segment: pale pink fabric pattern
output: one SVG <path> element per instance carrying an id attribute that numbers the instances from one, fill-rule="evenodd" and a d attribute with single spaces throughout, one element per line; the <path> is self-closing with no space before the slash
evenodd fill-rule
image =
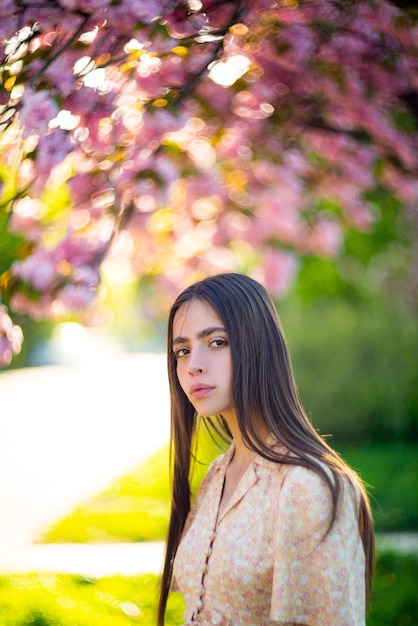
<path id="1" fill-rule="evenodd" d="M 330 533 L 321 541 L 327 528 L 331 509 L 331 499 L 325 481 L 314 472 L 304 467 L 273 463 L 259 456 L 248 468 L 222 515 L 217 519 L 226 468 L 232 457 L 234 446 L 213 462 L 204 479 L 187 521 L 174 564 L 175 584 L 185 598 L 185 625 L 264 626 L 282 624 L 302 624 L 308 626 L 365 626 L 365 558 L 357 523 L 356 490 L 346 478 L 336 521 Z"/>

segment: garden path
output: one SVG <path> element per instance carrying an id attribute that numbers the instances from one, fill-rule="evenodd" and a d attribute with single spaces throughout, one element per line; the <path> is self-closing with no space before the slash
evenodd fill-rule
<path id="1" fill-rule="evenodd" d="M 68 514 L 78 505 L 107 487 L 112 481 L 128 472 L 150 456 L 169 440 L 169 404 L 165 357 L 157 354 L 116 354 L 70 366 L 48 366 L 9 371 L 0 374 L 0 570 L 40 553 L 41 546 L 32 545 L 44 529 Z M 72 547 L 71 552 L 75 558 L 76 549 Z M 148 553 L 152 548 L 144 548 Z"/>

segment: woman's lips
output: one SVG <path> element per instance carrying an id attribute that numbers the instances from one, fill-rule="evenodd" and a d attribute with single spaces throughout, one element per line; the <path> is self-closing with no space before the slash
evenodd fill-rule
<path id="1" fill-rule="evenodd" d="M 208 385 L 200 384 L 196 384 L 191 387 L 190 391 L 190 395 L 194 398 L 201 398 L 209 394 L 214 388 L 214 387 Z"/>

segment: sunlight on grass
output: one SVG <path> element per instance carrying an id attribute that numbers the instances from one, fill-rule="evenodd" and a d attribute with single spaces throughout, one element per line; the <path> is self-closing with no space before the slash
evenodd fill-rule
<path id="1" fill-rule="evenodd" d="M 104 492 L 77 508 L 72 515 L 66 518 L 50 529 L 43 539 L 44 541 L 91 542 L 162 540 L 165 535 L 169 510 L 170 492 L 168 478 L 168 447 L 164 447 L 146 463 L 140 466 L 130 474 L 116 481 Z"/>
<path id="2" fill-rule="evenodd" d="M 153 575 L 146 575 L 129 577 L 117 576 L 97 579 L 50 573 L 32 574 L 0 577 L 0 613 L 2 626 L 101 626 L 109 624 L 113 626 L 130 626 L 137 623 L 143 626 L 155 626 L 158 578 Z M 387 553 L 378 555 L 377 568 L 370 610 L 367 622 L 368 626 L 418 626 L 418 600 L 415 587 L 418 576 L 418 557 L 414 555 L 405 555 Z M 182 624 L 184 605 L 181 595 L 173 592 L 169 599 L 165 624 L 171 626 Z"/>
<path id="3" fill-rule="evenodd" d="M 104 492 L 77 508 L 72 514 L 55 525 L 41 538 L 45 542 L 68 542 L 157 541 L 165 539 L 170 507 L 169 464 L 169 447 L 165 446 L 149 460 L 135 469 L 132 473 L 117 480 Z M 193 489 L 196 490 L 212 459 L 221 451 L 214 443 L 203 428 L 199 437 L 197 456 L 199 462 L 194 463 L 193 482 Z"/>
<path id="4" fill-rule="evenodd" d="M 37 626 L 99 626 L 110 623 L 114 626 L 126 626 L 139 622 L 144 626 L 155 624 L 155 612 L 157 593 L 157 578 L 153 576 L 125 577 L 119 576 L 96 579 L 90 579 L 78 576 L 44 573 L 21 576 L 16 575 L 0 579 L 0 610 L 2 626 L 21 626 L 25 624 Z M 171 595 L 168 607 L 166 625 L 173 626 L 182 622 L 183 602 L 179 593 Z"/>

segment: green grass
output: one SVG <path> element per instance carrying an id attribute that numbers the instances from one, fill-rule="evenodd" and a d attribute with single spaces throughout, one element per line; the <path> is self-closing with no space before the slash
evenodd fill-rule
<path id="1" fill-rule="evenodd" d="M 155 615 L 157 592 L 157 577 L 149 575 L 130 577 L 117 576 L 97 579 L 88 579 L 80 576 L 45 573 L 22 575 L 0 578 L 0 622 L 2 626 L 108 626 L 127 626 L 139 623 L 144 626 L 155 624 Z M 179 593 L 172 594 L 167 611 L 167 626 L 182 623 L 183 602 Z"/>
<path id="2" fill-rule="evenodd" d="M 118 576 L 106 578 L 92 579 L 70 575 L 41 573 L 0 577 L 0 622 L 2 626 L 108 626 L 132 626 L 139 623 L 143 626 L 154 626 L 157 591 L 157 577 L 152 575 L 129 577 Z M 379 555 L 367 626 L 418 626 L 418 596 L 416 592 L 416 582 L 418 578 L 418 556 L 387 554 Z M 182 625 L 183 601 L 179 593 L 170 596 L 167 613 L 166 626 Z"/>
<path id="3" fill-rule="evenodd" d="M 345 460 L 357 471 L 368 486 L 374 517 L 375 528 L 377 532 L 393 532 L 418 530 L 418 499 L 416 495 L 418 491 L 418 445 L 414 443 L 403 442 L 372 444 L 366 447 L 355 446 L 337 447 Z"/>
<path id="4" fill-rule="evenodd" d="M 402 555 L 391 553 L 378 554 L 376 566 L 376 572 L 374 581 L 372 599 L 367 622 L 367 626 L 418 626 L 418 596 L 417 591 L 418 569 L 418 555 Z"/>
<path id="5" fill-rule="evenodd" d="M 46 533 L 42 540 L 49 542 L 92 542 L 161 540 L 165 538 L 169 508 L 170 492 L 168 478 L 168 449 L 164 448 L 146 463 L 138 467 L 135 471 L 112 484 L 106 491 L 77 508 L 72 515 L 64 519 Z M 418 460 L 417 447 L 414 443 L 401 442 L 392 444 L 376 444 L 365 447 L 337 446 L 343 456 L 359 473 L 368 484 L 374 513 L 376 532 L 418 530 L 418 500 L 415 496 L 418 489 Z M 205 471 L 209 461 L 219 450 L 206 444 L 197 454 L 204 464 L 196 464 L 195 488 Z"/>

